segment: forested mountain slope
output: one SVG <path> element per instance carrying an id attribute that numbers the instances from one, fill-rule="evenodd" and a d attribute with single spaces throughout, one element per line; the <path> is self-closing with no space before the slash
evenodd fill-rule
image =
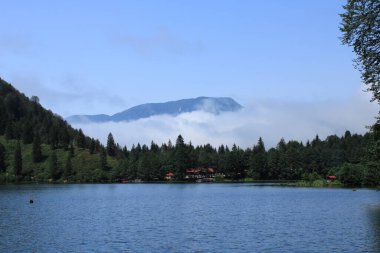
<path id="1" fill-rule="evenodd" d="M 0 183 L 29 181 L 44 182 L 113 182 L 140 179 L 144 181 L 163 181 L 169 172 L 174 175 L 174 180 L 186 180 L 186 174 L 189 168 L 213 168 L 218 181 L 241 180 L 247 178 L 255 180 L 321 180 L 330 175 L 336 175 L 343 184 L 357 186 L 364 185 L 373 186 L 380 185 L 379 146 L 379 131 L 372 130 L 364 135 L 352 134 L 348 131 L 342 136 L 330 135 L 323 141 L 317 135 L 311 140 L 305 143 L 281 139 L 275 148 L 266 149 L 262 137 L 258 141 L 252 140 L 252 148 L 242 149 L 236 145 L 229 147 L 225 145 L 214 147 L 209 144 L 197 146 L 185 142 L 180 134 L 175 141 L 158 145 L 152 141 L 150 146 L 137 144 L 132 146 L 131 150 L 117 145 L 111 133 L 108 136 L 107 146 L 103 146 L 99 141 L 84 135 L 82 131 L 74 129 L 63 119 L 40 105 L 37 97 L 28 98 L 6 82 L 0 79 Z"/>

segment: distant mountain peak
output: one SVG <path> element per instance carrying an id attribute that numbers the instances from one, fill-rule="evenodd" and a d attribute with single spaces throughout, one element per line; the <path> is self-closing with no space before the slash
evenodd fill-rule
<path id="1" fill-rule="evenodd" d="M 198 111 L 205 111 L 216 115 L 225 112 L 232 112 L 240 110 L 242 106 L 230 97 L 206 97 L 202 96 L 200 97 L 160 103 L 148 103 L 135 106 L 123 111 L 110 116 L 110 115 L 101 114 L 95 115 L 74 115 L 65 119 L 71 123 L 86 123 L 113 122 L 132 121 L 158 115 L 169 115 L 176 116 L 183 113 Z"/>

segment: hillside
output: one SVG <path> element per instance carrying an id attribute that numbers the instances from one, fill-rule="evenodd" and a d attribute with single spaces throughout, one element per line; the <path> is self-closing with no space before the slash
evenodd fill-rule
<path id="1" fill-rule="evenodd" d="M 84 135 L 82 131 L 74 129 L 64 120 L 59 116 L 44 108 L 39 104 L 39 100 L 36 96 L 29 98 L 25 96 L 4 80 L 0 79 L 0 182 L 32 181 L 47 182 L 57 181 L 92 182 L 106 181 L 110 180 L 109 170 L 116 165 L 116 159 L 106 155 L 105 148 L 101 145 L 99 141 Z M 19 143 L 19 157 L 15 154 Z"/>
<path id="2" fill-rule="evenodd" d="M 105 114 L 91 115 L 74 115 L 67 118 L 66 120 L 71 123 L 96 122 L 107 122 L 111 121 L 115 122 L 126 121 L 131 121 L 158 115 L 162 115 L 165 114 L 175 116 L 184 113 L 196 111 L 204 111 L 215 114 L 218 114 L 222 112 L 231 112 L 240 110 L 243 107 L 231 98 L 198 97 L 199 98 L 185 99 L 161 103 L 149 103 L 136 106 L 110 116 Z"/>
<path id="3" fill-rule="evenodd" d="M 137 144 L 130 149 L 122 148 L 115 142 L 111 133 L 109 133 L 106 148 L 97 140 L 84 135 L 82 131 L 74 129 L 62 118 L 43 108 L 39 103 L 37 97 L 28 98 L 0 78 L 0 183 L 25 182 L 118 182 L 127 180 L 162 181 L 169 175 L 175 181 L 191 180 L 200 176 L 206 171 L 213 171 L 213 179 L 222 181 L 239 180 L 304 180 L 304 185 L 325 185 L 325 178 L 330 175 L 336 176 L 343 184 L 353 186 L 380 186 L 380 164 L 379 159 L 380 135 L 379 124 L 375 125 L 370 132 L 364 135 L 352 134 L 348 131 L 341 137 L 332 134 L 322 141 L 317 134 L 311 141 L 304 143 L 293 140 L 287 141 L 281 139 L 276 147 L 266 150 L 262 137 L 252 147 L 244 150 L 235 145 L 231 147 L 221 145 L 217 148 L 207 144 L 194 147 L 189 140 L 187 144 L 180 134 L 173 144 L 170 140 L 160 146 L 152 141 L 150 146 Z"/>

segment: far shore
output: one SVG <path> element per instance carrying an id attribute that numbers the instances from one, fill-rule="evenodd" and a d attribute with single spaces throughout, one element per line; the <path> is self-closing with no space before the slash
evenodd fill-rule
<path id="1" fill-rule="evenodd" d="M 262 186 L 281 187 L 289 187 L 312 188 L 343 188 L 354 189 L 358 188 L 373 189 L 380 190 L 380 187 L 360 186 L 352 186 L 344 185 L 338 181 L 332 182 L 325 180 L 306 181 L 304 180 L 261 180 L 244 179 L 240 180 L 223 180 L 212 182 L 200 182 L 202 183 L 191 181 L 174 181 L 176 180 L 168 181 L 140 181 L 116 182 L 107 181 L 101 182 L 92 182 L 70 181 L 57 181 L 51 182 L 41 181 L 37 182 L 29 181 L 12 182 L 0 184 L 1 185 L 34 185 L 38 184 L 45 185 L 58 185 L 91 184 L 136 184 L 134 185 L 143 184 L 253 184 L 258 187 Z"/>

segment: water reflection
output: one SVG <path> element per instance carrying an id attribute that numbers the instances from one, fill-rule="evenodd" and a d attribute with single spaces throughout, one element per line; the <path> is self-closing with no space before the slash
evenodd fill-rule
<path id="1" fill-rule="evenodd" d="M 373 235 L 374 241 L 374 251 L 379 252 L 380 252 L 380 205 L 370 205 L 368 209 L 368 216 L 370 224 L 371 229 L 372 228 L 374 236 Z"/>

